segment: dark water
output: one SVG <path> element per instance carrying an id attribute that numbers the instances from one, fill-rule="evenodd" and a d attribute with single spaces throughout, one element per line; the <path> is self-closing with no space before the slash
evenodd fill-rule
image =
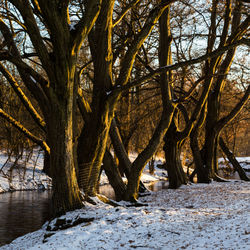
<path id="1" fill-rule="evenodd" d="M 49 217 L 49 199 L 52 194 L 48 191 L 43 192 L 41 191 L 16 191 L 16 192 L 0 194 L 0 246 L 4 245 L 9 243 L 16 238 L 25 234 L 39 229 Z"/>

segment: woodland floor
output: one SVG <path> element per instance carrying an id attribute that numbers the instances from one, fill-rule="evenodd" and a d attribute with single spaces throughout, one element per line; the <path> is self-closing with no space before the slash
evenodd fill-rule
<path id="1" fill-rule="evenodd" d="M 233 181 L 229 183 L 218 183 L 214 182 L 208 185 L 202 184 L 195 184 L 184 186 L 177 190 L 171 190 L 165 189 L 161 191 L 154 192 L 149 196 L 140 199 L 140 202 L 147 203 L 149 206 L 137 207 L 126 207 L 124 202 L 120 207 L 113 207 L 100 203 L 96 206 L 86 204 L 86 208 L 66 214 L 62 219 L 73 220 L 81 218 L 86 221 L 93 219 L 93 221 L 83 222 L 76 226 L 67 229 L 54 231 L 47 231 L 48 222 L 40 230 L 23 236 L 15 240 L 10 244 L 0 248 L 1 250 L 8 249 L 108 249 L 208 249 L 250 249 L 250 183 L 239 181 Z M 49 223 L 53 227 L 55 220 Z"/>
<path id="2" fill-rule="evenodd" d="M 69 213 L 60 220 L 83 221 L 76 226 L 64 230 L 48 231 L 48 222 L 39 230 L 16 239 L 11 244 L 0 247 L 0 249 L 72 249 L 135 249 L 212 249 L 250 249 L 250 183 L 233 180 L 227 183 L 195 184 L 183 186 L 177 190 L 164 189 L 156 192 L 152 192 L 150 196 L 140 198 L 140 202 L 147 204 L 147 206 L 137 207 L 126 207 L 126 203 L 120 203 L 119 207 L 113 207 L 99 202 L 96 206 L 85 204 L 85 208 Z M 25 169 L 21 167 L 24 163 L 20 160 L 17 167 L 12 170 L 12 177 L 10 181 L 10 170 L 14 160 L 3 167 L 7 157 L 4 153 L 0 153 L 0 188 L 0 192 L 15 190 L 36 189 L 40 187 L 51 188 L 51 180 L 41 172 L 43 159 L 36 152 L 27 164 Z M 149 175 L 147 166 L 141 180 L 148 182 L 166 179 L 166 171 L 156 168 L 155 175 Z M 250 167 L 249 157 L 241 159 L 245 169 Z M 102 175 L 101 183 L 106 183 L 107 179 Z M 52 221 L 49 225 L 53 228 L 56 222 Z M 156 166 L 161 162 L 155 162 Z"/>

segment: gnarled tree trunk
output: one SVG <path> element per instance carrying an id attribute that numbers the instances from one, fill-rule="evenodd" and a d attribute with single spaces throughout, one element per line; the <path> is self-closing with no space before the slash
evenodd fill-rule
<path id="1" fill-rule="evenodd" d="M 115 192 L 116 200 L 119 201 L 124 199 L 124 195 L 126 191 L 126 186 L 123 181 L 117 166 L 111 154 L 107 149 L 106 151 L 103 160 L 103 169 L 104 169 L 110 183 Z"/>
<path id="2" fill-rule="evenodd" d="M 176 127 L 174 124 L 174 120 L 172 120 L 172 122 L 164 138 L 165 143 L 163 148 L 165 153 L 165 157 L 166 163 L 165 165 L 168 173 L 169 187 L 170 188 L 174 189 L 178 188 L 183 184 L 187 184 L 187 177 L 182 167 L 180 156 L 181 150 L 181 146 L 182 142 L 178 140 L 176 135 L 177 131 L 176 132 Z"/>

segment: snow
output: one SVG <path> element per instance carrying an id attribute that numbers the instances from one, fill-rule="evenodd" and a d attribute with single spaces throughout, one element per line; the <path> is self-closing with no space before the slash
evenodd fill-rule
<path id="1" fill-rule="evenodd" d="M 30 75 L 31 80 L 35 83 L 36 83 L 36 80 L 31 76 Z"/>
<path id="2" fill-rule="evenodd" d="M 17 190 L 34 190 L 42 188 L 43 189 L 48 189 L 52 187 L 52 182 L 50 178 L 46 174 L 42 172 L 43 164 L 43 156 L 37 149 L 33 154 L 30 160 L 26 164 L 25 168 L 25 157 L 19 160 L 16 167 L 12 170 L 12 176 L 10 171 L 12 168 L 15 159 L 11 158 L 9 162 L 3 167 L 7 159 L 7 154 L 2 151 L 0 153 L 0 193 Z"/>
<path id="3" fill-rule="evenodd" d="M 228 183 L 196 184 L 183 186 L 177 190 L 165 190 L 153 192 L 151 196 L 144 197 L 140 201 L 148 204 L 148 206 L 138 207 L 129 207 L 121 206 L 115 208 L 100 202 L 97 207 L 86 203 L 85 208 L 68 213 L 61 217 L 70 220 L 78 217 L 85 218 L 95 218 L 90 222 L 84 222 L 76 226 L 63 230 L 51 231 L 47 231 L 48 221 L 40 230 L 23 236 L 15 240 L 11 244 L 1 247 L 0 249 L 103 249 L 131 249 L 135 248 L 146 249 L 249 249 L 250 231 L 250 219 L 249 212 L 250 196 L 249 183 L 238 181 Z M 54 225 L 55 220 L 49 223 Z"/>
<path id="4" fill-rule="evenodd" d="M 142 197 L 139 201 L 146 205 L 141 207 L 126 207 L 126 202 L 120 202 L 120 207 L 112 207 L 99 201 L 97 206 L 86 203 L 84 208 L 68 213 L 60 218 L 73 221 L 79 218 L 93 218 L 93 221 L 85 222 L 67 229 L 53 231 L 47 230 L 48 223 L 52 228 L 56 221 L 46 222 L 40 230 L 25 235 L 14 240 L 11 244 L 0 247 L 0 249 L 72 249 L 131 249 L 135 248 L 146 249 L 243 249 L 249 249 L 250 231 L 250 183 L 238 180 L 226 183 L 196 184 L 182 186 L 176 190 L 165 189 L 155 192 L 151 192 L 150 196 Z M 24 164 L 22 158 L 18 163 L 19 168 L 13 170 L 13 177 L 11 182 L 6 178 L 13 163 L 14 159 L 1 170 L 0 177 L 0 192 L 15 190 L 37 189 L 42 184 L 46 188 L 51 188 L 51 180 L 41 170 L 43 166 L 43 157 L 37 150 L 27 164 L 25 175 L 24 169 L 19 167 Z M 162 164 L 162 159 L 156 159 L 154 176 L 149 173 L 149 166 L 145 167 L 142 177 L 143 182 L 151 182 L 161 180 L 166 180 L 167 174 L 166 170 L 156 167 L 158 164 Z M 8 157 L 1 151 L 0 156 L 0 170 Z M 250 157 L 238 159 L 242 164 L 250 161 Z M 103 172 L 101 179 L 102 184 L 107 183 L 107 178 Z M 130 155 L 131 162 L 135 159 L 136 155 Z"/>
<path id="5" fill-rule="evenodd" d="M 69 24 L 70 31 L 75 30 L 75 24 Z"/>

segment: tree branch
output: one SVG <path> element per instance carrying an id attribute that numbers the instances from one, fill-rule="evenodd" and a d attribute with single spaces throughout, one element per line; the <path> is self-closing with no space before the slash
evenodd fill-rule
<path id="1" fill-rule="evenodd" d="M 250 90 L 250 85 L 249 85 L 244 95 L 234 108 L 231 111 L 227 116 L 225 116 L 219 120 L 217 124 L 215 129 L 219 131 L 228 123 L 235 118 L 242 109 L 243 107 L 247 102 L 249 98 Z"/>
<path id="2" fill-rule="evenodd" d="M 34 135 L 24 127 L 23 127 L 21 123 L 13 118 L 0 108 L 0 117 L 2 117 L 9 122 L 21 132 L 28 138 L 32 141 L 38 145 L 43 149 L 49 154 L 50 153 L 50 149 L 46 142 L 42 140 Z"/>
<path id="3" fill-rule="evenodd" d="M 72 45 L 72 49 L 74 52 L 78 51 L 80 46 L 82 42 L 86 37 L 89 33 L 93 26 L 99 14 L 101 7 L 101 0 L 91 0 L 93 1 L 88 1 L 85 12 L 81 20 L 74 26 L 74 30 L 71 31 L 73 39 Z"/>
<path id="4" fill-rule="evenodd" d="M 10 84 L 13 89 L 21 101 L 32 117 L 39 127 L 44 131 L 45 131 L 45 123 L 42 118 L 35 109 L 32 104 L 24 93 L 15 79 L 2 64 L 1 62 L 0 65 L 0 70 Z"/>
<path id="5" fill-rule="evenodd" d="M 130 88 L 138 86 L 142 84 L 146 81 L 157 75 L 161 74 L 162 72 L 166 72 L 180 68 L 186 66 L 188 66 L 202 62 L 208 59 L 209 58 L 213 58 L 223 54 L 224 52 L 242 44 L 247 44 L 249 43 L 249 39 L 243 39 L 243 38 L 238 41 L 236 41 L 231 44 L 222 47 L 212 52 L 199 57 L 194 59 L 186 60 L 188 61 L 179 62 L 175 64 L 159 68 L 144 76 L 123 86 L 119 86 L 119 85 L 115 88 L 109 96 L 112 98 L 118 95 L 122 92 L 124 92 L 130 89 Z"/>
<path id="6" fill-rule="evenodd" d="M 135 5 L 141 1 L 142 0 L 135 0 L 133 1 L 123 8 L 121 12 L 119 17 L 115 20 L 113 24 L 113 28 L 119 23 L 120 23 L 123 18 L 127 13 L 129 10 L 135 6 L 137 6 Z"/>
<path id="7" fill-rule="evenodd" d="M 27 28 L 27 31 L 34 47 L 35 47 L 36 51 L 38 54 L 44 68 L 49 75 L 53 75 L 52 73 L 53 67 L 51 66 L 49 54 L 41 36 L 40 32 L 38 27 L 29 1 L 27 0 L 20 1 L 18 0 L 10 0 L 10 1 L 19 11 L 22 16 L 22 17 Z"/>
<path id="8" fill-rule="evenodd" d="M 128 81 L 130 77 L 131 72 L 134 60 L 138 51 L 147 37 L 148 36 L 160 17 L 163 12 L 174 0 L 167 0 L 169 1 L 164 1 L 164 4 L 160 4 L 155 8 L 151 11 L 141 31 L 136 35 L 134 40 L 126 53 L 123 60 L 119 76 L 116 82 L 116 85 L 124 86 Z"/>

